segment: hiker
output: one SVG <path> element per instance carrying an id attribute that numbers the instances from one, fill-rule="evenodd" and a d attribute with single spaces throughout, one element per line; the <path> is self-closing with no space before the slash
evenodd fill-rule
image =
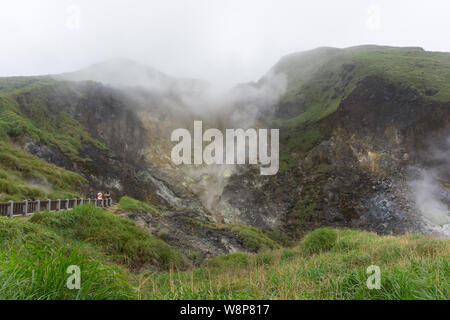
<path id="1" fill-rule="evenodd" d="M 100 190 L 97 194 L 97 201 L 96 203 L 97 207 L 103 207 L 103 195 L 101 191 Z M 99 201 L 100 200 L 102 201 Z"/>
<path id="2" fill-rule="evenodd" d="M 109 191 L 108 191 L 104 194 L 106 201 L 106 205 L 108 206 L 112 204 L 110 202 L 112 201 L 110 200 L 111 198 L 111 196 Z"/>

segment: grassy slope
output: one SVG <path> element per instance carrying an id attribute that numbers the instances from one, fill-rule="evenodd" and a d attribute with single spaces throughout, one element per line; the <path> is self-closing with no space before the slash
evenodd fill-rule
<path id="1" fill-rule="evenodd" d="M 104 149 L 104 145 L 92 138 L 81 125 L 64 110 L 64 105 L 68 103 L 64 98 L 83 97 L 71 84 L 63 82 L 59 83 L 47 77 L 13 77 L 11 78 L 0 78 L 0 201 L 13 200 L 18 200 L 29 197 L 44 198 L 72 197 L 76 195 L 86 180 L 77 174 L 57 167 L 31 156 L 19 148 L 25 137 L 29 137 L 50 147 L 57 149 L 69 159 L 75 161 L 90 161 L 90 159 L 80 157 L 80 151 L 84 145 L 91 144 Z M 57 111 L 50 107 L 50 103 L 57 107 Z"/>
<path id="2" fill-rule="evenodd" d="M 445 299 L 449 299 L 450 265 L 450 241 L 433 239 L 417 235 L 408 235 L 399 237 L 389 236 L 382 236 L 362 231 L 340 230 L 329 230 L 307 236 L 314 239 L 305 240 L 297 247 L 280 249 L 253 254 L 236 253 L 214 258 L 198 269 L 180 272 L 151 274 L 147 285 L 144 290 L 146 297 L 153 299 Z M 371 265 L 378 265 L 381 270 L 381 290 L 369 290 L 366 285 L 367 277 L 366 268 Z M 336 234 L 324 247 L 322 236 L 331 232 Z M 319 253 L 310 253 L 310 242 L 323 248 Z"/>
<path id="3" fill-rule="evenodd" d="M 197 219 L 192 219 L 193 222 L 204 227 L 212 230 L 227 231 L 235 234 L 240 241 L 244 244 L 244 246 L 251 250 L 257 251 L 269 249 L 273 249 L 280 248 L 282 243 L 287 240 L 284 236 L 275 231 L 271 232 L 265 232 L 257 228 L 248 225 L 238 224 L 227 224 L 211 222 L 202 221 Z"/>
<path id="4" fill-rule="evenodd" d="M 301 98 L 308 102 L 308 106 L 303 114 L 288 121 L 289 124 L 297 124 L 310 121 L 317 121 L 335 110 L 341 100 L 345 98 L 362 78 L 371 75 L 378 75 L 386 78 L 402 86 L 414 88 L 422 95 L 427 96 L 425 92 L 429 89 L 438 90 L 436 94 L 429 96 L 429 100 L 446 102 L 450 101 L 450 53 L 432 52 L 423 51 L 419 48 L 406 48 L 361 46 L 345 49 L 321 48 L 303 53 L 286 56 L 273 68 L 273 72 L 282 72 L 286 74 L 288 81 L 288 90 L 283 98 L 284 102 L 299 102 Z M 344 84 L 342 77 L 342 66 L 346 64 L 355 66 L 350 72 L 353 78 Z"/>
<path id="5" fill-rule="evenodd" d="M 201 226 L 211 230 L 226 231 L 234 233 L 248 249 L 256 251 L 268 249 L 280 248 L 282 243 L 287 243 L 287 237 L 275 231 L 269 232 L 265 232 L 251 226 L 239 224 L 225 224 L 202 221 L 193 217 L 191 221 Z M 152 212 L 158 215 L 162 215 L 161 211 L 156 207 L 132 198 L 128 196 L 123 196 L 119 202 L 119 210 L 124 212 L 128 211 L 141 211 Z M 106 209 L 112 212 L 117 212 L 115 208 Z"/>
<path id="6" fill-rule="evenodd" d="M 92 206 L 84 205 L 73 210 L 53 213 L 48 212 L 36 214 L 28 222 L 22 219 L 0 218 L 0 299 L 120 299 L 137 298 L 139 294 L 137 274 L 129 271 L 143 267 L 150 268 L 184 268 L 186 259 L 177 251 L 128 220 L 120 218 Z M 69 265 L 78 265 L 81 270 L 81 290 L 68 290 L 65 282 L 69 276 L 65 271 Z"/>
<path id="7" fill-rule="evenodd" d="M 6 141 L 0 141 L 0 201 L 17 200 L 33 197 L 37 199 L 58 198 L 72 198 L 79 194 L 81 188 L 87 181 L 79 175 L 73 172 L 69 171 L 48 163 L 23 151 L 19 148 Z"/>
<path id="8" fill-rule="evenodd" d="M 9 299 L 198 299 L 422 299 L 448 299 L 450 275 L 450 241 L 416 235 L 396 236 L 381 236 L 363 231 L 349 230 L 319 229 L 309 234 L 297 245 L 291 248 L 265 249 L 256 254 L 235 253 L 213 258 L 197 268 L 184 271 L 175 271 L 185 266 L 185 259 L 180 253 L 132 222 L 88 205 L 61 213 L 43 213 L 35 215 L 28 221 L 21 219 L 0 218 L 0 298 Z M 381 290 L 369 290 L 366 286 L 366 268 L 373 264 L 381 267 Z M 78 265 L 81 269 L 81 290 L 69 290 L 66 286 L 68 275 L 65 271 L 69 265 Z"/>
<path id="9" fill-rule="evenodd" d="M 126 266 L 131 269 L 137 269 L 147 266 L 157 266 L 161 268 L 181 268 L 185 266 L 185 262 L 184 257 L 161 240 L 154 237 L 147 231 L 143 228 L 137 227 L 133 221 L 115 216 L 108 212 L 89 205 L 85 205 L 66 212 L 50 212 L 40 213 L 33 215 L 30 222 L 42 225 L 58 234 L 64 238 L 76 241 L 86 241 L 97 247 L 114 262 Z"/>
<path id="10" fill-rule="evenodd" d="M 119 204 L 119 208 L 125 211 L 143 211 L 152 212 L 156 214 L 161 215 L 161 213 L 158 209 L 158 208 L 154 206 L 149 204 L 135 199 L 128 196 L 124 196 L 120 199 Z"/>
<path id="11" fill-rule="evenodd" d="M 0 135 L 3 139 L 12 138 L 20 138 L 28 136 L 49 146 L 58 149 L 70 159 L 78 161 L 90 161 L 80 157 L 79 153 L 84 144 L 90 143 L 100 148 L 106 148 L 103 144 L 89 136 L 85 129 L 65 111 L 65 106 L 71 103 L 67 100 L 76 101 L 84 96 L 77 90 L 73 84 L 65 82 L 59 82 L 43 77 L 31 82 L 26 77 L 21 79 L 23 86 L 15 85 L 16 78 L 0 78 Z M 10 86 L 5 86 L 10 82 Z"/>
<path id="12" fill-rule="evenodd" d="M 306 154 L 324 138 L 324 130 L 317 126 L 317 122 L 336 111 L 341 101 L 349 95 L 359 81 L 368 75 L 377 75 L 385 78 L 403 87 L 415 88 L 419 93 L 431 101 L 446 102 L 450 101 L 450 53 L 427 52 L 417 48 L 405 48 L 362 46 L 345 49 L 322 48 L 286 56 L 273 68 L 272 72 L 282 72 L 286 74 L 288 81 L 288 89 L 282 100 L 282 104 L 290 105 L 297 109 L 296 115 L 287 118 L 275 120 L 271 123 L 272 126 L 282 128 L 280 164 L 280 172 L 285 172 L 296 166 L 292 153 L 302 156 Z M 430 90 L 438 91 L 432 95 L 425 94 Z M 351 66 L 348 71 L 344 72 L 343 66 Z"/>

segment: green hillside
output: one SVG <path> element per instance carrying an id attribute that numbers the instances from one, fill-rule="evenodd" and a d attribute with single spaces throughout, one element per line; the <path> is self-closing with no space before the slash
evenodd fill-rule
<path id="1" fill-rule="evenodd" d="M 415 89 L 422 95 L 433 101 L 450 102 L 450 53 L 428 52 L 420 48 L 406 48 L 367 46 L 361 46 L 344 49 L 328 48 L 320 48 L 306 52 L 289 55 L 283 58 L 270 70 L 276 73 L 281 72 L 287 76 L 288 88 L 281 103 L 290 103 L 307 106 L 305 110 L 299 110 L 301 114 L 289 120 L 289 124 L 297 124 L 310 121 L 315 121 L 335 111 L 340 102 L 351 92 L 358 81 L 365 77 L 372 75 L 378 75 L 397 83 L 401 86 Z"/>
<path id="2" fill-rule="evenodd" d="M 89 161 L 89 159 L 81 158 L 79 154 L 84 144 L 92 144 L 100 148 L 106 148 L 103 144 L 92 138 L 86 131 L 66 110 L 76 97 L 83 97 L 75 85 L 65 82 L 59 82 L 46 78 L 25 78 L 0 78 L 0 136 L 2 140 L 14 139 L 19 140 L 27 136 L 50 147 L 56 148 L 73 161 Z"/>
<path id="3" fill-rule="evenodd" d="M 0 299 L 128 299 L 138 297 L 138 274 L 131 270 L 139 270 L 143 267 L 160 269 L 181 268 L 185 267 L 185 259 L 183 255 L 129 220 L 123 219 L 89 205 L 83 205 L 73 210 L 51 213 L 47 212 L 35 214 L 29 221 L 22 218 L 0 218 Z M 82 283 L 80 290 L 69 290 L 66 285 L 67 268 L 72 265 L 80 266 Z"/>
<path id="4" fill-rule="evenodd" d="M 148 298 L 155 299 L 448 299 L 450 280 L 450 240 L 439 240 L 417 235 L 397 236 L 382 236 L 362 231 L 340 230 L 325 228 L 311 232 L 295 247 L 265 251 L 255 254 L 235 253 L 211 259 L 198 269 L 171 274 L 167 273 L 152 274 L 152 285 L 145 290 Z M 368 275 L 365 270 L 371 265 L 379 266 L 381 275 L 381 289 L 371 289 L 366 286 Z"/>
<path id="5" fill-rule="evenodd" d="M 0 141 L 0 201 L 5 201 L 12 200 L 19 201 L 28 198 L 44 199 L 73 198 L 79 194 L 83 185 L 87 183 L 86 179 L 75 173 L 48 163 L 40 159 L 25 152 L 7 141 Z"/>
<path id="6" fill-rule="evenodd" d="M 60 152 L 71 161 L 89 162 L 91 159 L 80 156 L 80 152 L 86 145 L 91 144 L 101 149 L 107 148 L 89 135 L 79 122 L 67 113 L 66 108 L 70 101 L 64 100 L 75 95 L 81 95 L 72 84 L 59 82 L 46 77 L 13 77 L 11 78 L 0 78 L 0 201 L 13 200 L 19 200 L 30 197 L 39 198 L 48 198 L 73 197 L 79 194 L 81 187 L 87 183 L 86 179 L 77 174 L 48 163 L 25 152 L 22 147 L 29 139 L 37 143 L 41 143 Z"/>
<path id="7" fill-rule="evenodd" d="M 327 47 L 289 55 L 282 58 L 270 71 L 276 73 L 282 73 L 286 75 L 288 84 L 287 91 L 282 98 L 279 107 L 275 120 L 271 121 L 271 126 L 281 128 L 281 172 L 286 171 L 293 167 L 296 161 L 289 155 L 293 152 L 304 155 L 322 141 L 327 132 L 316 123 L 334 113 L 340 104 L 356 87 L 359 82 L 366 77 L 375 75 L 383 78 L 403 88 L 414 89 L 429 102 L 450 102 L 450 53 L 436 52 L 427 52 L 420 48 L 406 47 L 359 46 L 345 49 L 327 48 Z"/>

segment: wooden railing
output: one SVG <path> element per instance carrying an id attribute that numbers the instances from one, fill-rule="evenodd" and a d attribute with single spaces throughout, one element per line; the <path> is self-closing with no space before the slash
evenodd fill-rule
<path id="1" fill-rule="evenodd" d="M 0 216 L 4 216 L 9 217 L 32 214 L 36 212 L 43 211 L 57 211 L 70 209 L 74 208 L 79 205 L 89 203 L 97 207 L 108 207 L 112 205 L 112 199 L 62 199 L 52 200 L 28 200 L 17 202 L 10 201 L 8 202 L 0 202 Z"/>

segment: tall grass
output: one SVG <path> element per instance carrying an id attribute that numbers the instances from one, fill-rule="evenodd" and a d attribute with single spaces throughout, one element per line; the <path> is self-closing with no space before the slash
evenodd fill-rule
<path id="1" fill-rule="evenodd" d="M 156 266 L 162 268 L 184 268 L 186 264 L 185 257 L 177 250 L 171 247 L 163 241 L 153 236 L 146 230 L 136 225 L 133 221 L 115 216 L 110 213 L 87 204 L 63 213 L 59 212 L 50 212 L 38 213 L 32 216 L 31 222 L 42 225 L 60 235 L 66 239 L 71 239 L 77 241 L 85 241 L 95 246 L 103 253 L 109 257 L 112 261 L 126 266 L 132 269 L 137 269 L 147 266 Z"/>
<path id="2" fill-rule="evenodd" d="M 88 181 L 76 173 L 69 171 L 46 162 L 21 150 L 8 142 L 0 141 L 0 201 L 15 200 L 22 200 L 25 198 L 33 197 L 38 199 L 74 197 L 78 195 L 83 185 Z"/>
<path id="3" fill-rule="evenodd" d="M 44 227 L 16 219 L 0 218 L 0 299 L 127 299 L 135 297 L 133 286 L 133 279 L 126 270 L 120 267 L 106 262 L 89 247 L 80 242 L 76 242 L 65 239 Z M 67 268 L 73 264 L 81 268 L 81 285 L 80 290 L 70 290 L 66 285 L 68 277 Z"/>
<path id="4" fill-rule="evenodd" d="M 161 268 L 183 268 L 186 262 L 184 256 L 161 240 L 157 239 L 131 221 L 113 215 L 101 209 L 88 205 L 83 205 L 75 209 L 62 212 L 49 212 L 37 213 L 28 220 L 13 218 L 0 218 L 0 299 L 139 299 L 139 284 L 136 273 L 141 268 L 150 268 L 154 270 Z M 68 277 L 67 268 L 72 265 L 78 266 L 81 271 L 81 288 L 72 290 L 67 288 Z"/>
<path id="5" fill-rule="evenodd" d="M 99 299 L 128 299 L 136 297 L 130 280 L 126 275 L 125 271 L 115 266 L 91 259 L 78 248 L 68 247 L 64 245 L 58 248 L 53 248 L 34 246 L 27 246 L 19 251 L 0 251 L 0 299 Z M 66 268 L 74 264 L 81 269 L 81 285 L 79 290 L 67 288 L 67 282 L 69 275 Z"/>
<path id="6" fill-rule="evenodd" d="M 142 211 L 151 212 L 155 213 L 159 215 L 163 214 L 154 206 L 144 202 L 140 201 L 128 196 L 124 196 L 120 199 L 119 203 L 120 209 L 131 211 Z"/>
<path id="7" fill-rule="evenodd" d="M 371 233 L 361 231 L 337 230 L 337 238 L 333 246 L 326 245 L 318 254 L 304 249 L 304 245 L 288 249 L 281 249 L 261 252 L 257 254 L 236 253 L 214 258 L 198 269 L 183 272 L 150 274 L 145 290 L 147 298 L 156 299 L 445 299 L 449 299 L 450 265 L 450 241 L 433 239 L 424 236 L 407 235 L 399 237 L 389 236 L 384 237 Z M 368 289 L 366 285 L 367 277 L 366 270 L 369 265 L 378 265 L 381 270 L 381 289 Z"/>
<path id="8" fill-rule="evenodd" d="M 156 242 L 147 231 L 126 220 L 89 205 L 85 205 L 69 211 L 36 214 L 29 221 L 13 218 L 0 218 L 0 299 L 244 299 L 448 299 L 450 279 L 450 241 L 418 235 L 392 236 L 379 236 L 373 233 L 354 230 L 319 229 L 305 236 L 299 244 L 291 248 L 265 247 L 257 253 L 234 253 L 212 258 L 200 266 L 189 270 L 177 271 L 175 262 L 185 258 L 163 242 Z M 75 264 L 81 268 L 81 290 L 68 290 L 66 283 L 69 276 L 66 268 Z M 381 271 L 381 289 L 368 289 L 366 269 L 371 265 L 378 265 Z"/>

